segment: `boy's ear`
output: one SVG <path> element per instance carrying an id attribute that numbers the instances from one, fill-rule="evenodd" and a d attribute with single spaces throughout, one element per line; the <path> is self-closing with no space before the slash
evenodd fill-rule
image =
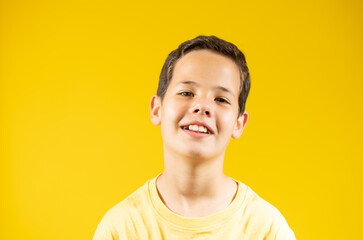
<path id="1" fill-rule="evenodd" d="M 154 94 L 151 99 L 150 104 L 150 118 L 152 123 L 157 126 L 160 125 L 161 121 L 161 101 L 160 97 L 155 94 Z"/>
<path id="2" fill-rule="evenodd" d="M 235 124 L 234 130 L 233 131 L 232 136 L 234 139 L 238 139 L 241 136 L 244 129 L 248 121 L 249 115 L 247 111 L 244 112 L 244 113 L 239 116 Z"/>

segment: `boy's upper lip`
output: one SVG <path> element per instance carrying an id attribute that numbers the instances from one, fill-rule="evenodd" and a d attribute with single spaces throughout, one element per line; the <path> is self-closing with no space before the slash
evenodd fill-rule
<path id="1" fill-rule="evenodd" d="M 207 124 L 203 122 L 197 121 L 191 121 L 191 122 L 184 124 L 181 125 L 181 127 L 183 127 L 191 125 L 195 125 L 202 126 L 206 127 L 208 131 L 209 131 L 212 135 L 214 132 L 211 127 Z"/>

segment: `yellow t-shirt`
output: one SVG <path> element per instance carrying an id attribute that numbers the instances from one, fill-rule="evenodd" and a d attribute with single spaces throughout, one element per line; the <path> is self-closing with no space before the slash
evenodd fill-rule
<path id="1" fill-rule="evenodd" d="M 164 239 L 179 240 L 194 239 L 257 240 L 295 240 L 294 234 L 281 214 L 276 208 L 261 198 L 246 185 L 236 180 L 238 187 L 235 197 L 228 207 L 214 214 L 208 216 L 197 218 L 184 217 L 177 214 L 168 209 L 159 197 L 156 186 L 156 182 L 157 176 L 147 182 L 133 193 L 109 210 L 102 219 L 98 226 L 95 234 L 92 240 L 107 240 L 124 239 L 133 240 Z"/>

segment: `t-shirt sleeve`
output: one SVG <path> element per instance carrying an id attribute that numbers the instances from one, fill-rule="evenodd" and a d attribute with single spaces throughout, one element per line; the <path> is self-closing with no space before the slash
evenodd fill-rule
<path id="1" fill-rule="evenodd" d="M 290 228 L 287 222 L 279 210 L 269 203 L 261 198 L 257 194 L 253 194 L 251 199 L 245 212 L 248 214 L 249 218 L 249 224 L 248 224 L 250 231 L 253 234 L 250 236 L 256 236 L 256 239 L 273 240 L 296 240 L 294 233 Z"/>
<path id="2" fill-rule="evenodd" d="M 120 228 L 115 225 L 121 225 L 123 223 L 119 222 L 118 224 L 115 221 L 113 214 L 109 212 L 107 212 L 98 225 L 96 231 L 94 235 L 93 240 L 110 240 L 127 239 L 125 238 L 121 238 L 123 237 L 122 235 L 124 234 L 122 230 L 120 232 Z"/>
<path id="3" fill-rule="evenodd" d="M 270 226 L 268 231 L 264 238 L 266 240 L 296 240 L 294 233 L 289 226 L 287 222 L 280 212 L 279 212 L 276 208 L 272 207 L 273 216 L 271 219 Z"/>
<path id="4" fill-rule="evenodd" d="M 93 240 L 112 240 L 117 239 L 113 232 L 112 233 L 112 228 L 108 222 L 104 221 L 104 217 L 98 225 L 95 233 L 93 237 Z"/>
<path id="5" fill-rule="evenodd" d="M 95 233 L 92 240 L 109 240 L 130 239 L 134 239 L 135 233 L 135 227 L 129 219 L 129 215 L 126 208 L 120 207 L 120 205 L 116 205 L 116 206 L 109 210 L 104 216 L 98 225 Z"/>
<path id="6" fill-rule="evenodd" d="M 288 224 L 285 219 L 282 215 L 280 215 L 278 220 L 276 220 L 274 228 L 274 235 L 273 240 L 296 240 L 294 233 L 288 225 Z"/>

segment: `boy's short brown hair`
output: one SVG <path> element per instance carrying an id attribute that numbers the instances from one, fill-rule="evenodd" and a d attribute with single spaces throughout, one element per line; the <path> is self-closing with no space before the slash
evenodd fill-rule
<path id="1" fill-rule="evenodd" d="M 219 53 L 232 59 L 236 63 L 239 68 L 240 72 L 240 77 L 239 106 L 239 115 L 243 113 L 245 109 L 246 100 L 250 89 L 250 76 L 244 54 L 233 44 L 219 38 L 215 36 L 199 36 L 191 40 L 186 41 L 180 44 L 178 48 L 170 53 L 167 58 L 164 64 L 159 78 L 159 82 L 157 91 L 157 95 L 163 100 L 165 94 L 173 75 L 173 70 L 176 63 L 181 57 L 192 51 L 196 50 L 207 49 Z"/>

